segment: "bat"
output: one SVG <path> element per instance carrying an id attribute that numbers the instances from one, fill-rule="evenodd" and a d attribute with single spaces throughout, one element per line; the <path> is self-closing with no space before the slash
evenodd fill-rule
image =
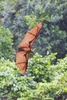
<path id="1" fill-rule="evenodd" d="M 34 44 L 35 41 L 37 37 L 40 33 L 40 31 L 42 27 L 42 22 L 41 22 L 38 24 L 33 28 L 26 33 L 23 39 L 19 45 L 18 47 L 18 51 L 16 53 L 16 63 L 15 61 L 16 66 L 18 66 L 23 75 L 24 73 L 25 75 L 27 67 L 28 63 L 28 57 L 30 53 L 34 53 L 35 52 L 31 49 L 33 44 Z"/>

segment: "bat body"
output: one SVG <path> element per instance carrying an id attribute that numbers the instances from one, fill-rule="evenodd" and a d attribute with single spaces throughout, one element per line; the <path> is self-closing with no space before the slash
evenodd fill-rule
<path id="1" fill-rule="evenodd" d="M 27 68 L 28 60 L 29 53 L 33 53 L 34 51 L 31 49 L 33 44 L 34 44 L 34 43 L 36 39 L 39 34 L 42 27 L 42 23 L 39 23 L 39 24 L 35 26 L 35 27 L 28 31 L 20 44 L 19 44 L 18 48 L 18 52 L 16 54 L 16 64 L 19 68 L 23 75 L 24 74 L 25 74 Z"/>

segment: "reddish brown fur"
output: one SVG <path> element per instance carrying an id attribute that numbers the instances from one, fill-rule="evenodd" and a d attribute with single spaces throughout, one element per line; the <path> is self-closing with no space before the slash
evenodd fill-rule
<path id="1" fill-rule="evenodd" d="M 40 23 L 37 25 L 29 31 L 28 31 L 20 44 L 19 43 L 18 50 L 19 50 L 16 54 L 16 64 L 19 68 L 23 75 L 24 74 L 25 74 L 27 67 L 28 61 L 28 57 L 29 53 L 33 53 L 33 50 L 31 49 L 33 44 L 34 44 L 34 43 L 36 39 L 39 34 L 42 27 L 42 23 Z"/>

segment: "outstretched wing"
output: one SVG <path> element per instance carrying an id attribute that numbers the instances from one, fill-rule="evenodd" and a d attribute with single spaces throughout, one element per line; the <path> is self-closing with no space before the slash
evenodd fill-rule
<path id="1" fill-rule="evenodd" d="M 19 68 L 23 75 L 24 74 L 25 74 L 27 68 L 28 60 L 28 53 L 27 53 L 24 51 L 18 51 L 16 54 L 16 64 Z"/>
<path id="2" fill-rule="evenodd" d="M 36 39 L 39 34 L 42 27 L 42 23 L 39 23 L 39 24 L 34 27 L 34 28 L 27 32 L 25 36 L 22 41 L 18 47 L 18 51 L 19 50 L 16 54 L 16 64 L 19 68 L 21 70 L 22 74 L 25 74 L 27 68 L 28 60 L 28 56 L 30 52 L 34 52 L 33 51 L 31 48 L 34 43 Z"/>
<path id="3" fill-rule="evenodd" d="M 42 23 L 39 23 L 39 24 L 35 26 L 35 27 L 28 31 L 22 41 L 18 47 L 19 48 L 31 48 L 34 43 L 36 39 L 39 34 L 42 27 Z"/>

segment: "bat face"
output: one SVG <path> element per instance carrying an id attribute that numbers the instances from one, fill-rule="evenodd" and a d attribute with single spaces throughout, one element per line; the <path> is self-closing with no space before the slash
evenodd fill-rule
<path id="1" fill-rule="evenodd" d="M 25 74 L 27 68 L 28 60 L 29 53 L 33 53 L 33 50 L 31 49 L 33 44 L 34 44 L 34 43 L 36 39 L 39 34 L 42 27 L 42 23 L 40 23 L 37 25 L 29 31 L 28 31 L 22 41 L 19 45 L 18 48 L 18 52 L 16 54 L 16 64 L 19 68 L 23 75 L 24 74 Z"/>

